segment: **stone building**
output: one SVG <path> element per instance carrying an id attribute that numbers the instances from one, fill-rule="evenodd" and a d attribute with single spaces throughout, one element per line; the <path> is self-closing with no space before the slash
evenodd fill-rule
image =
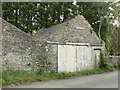
<path id="1" fill-rule="evenodd" d="M 45 51 L 38 45 L 40 45 L 39 41 L 38 41 L 28 34 L 27 34 L 19 29 L 13 25 L 9 23 L 4 20 L 1 19 L 2 23 L 2 41 L 0 41 L 0 42 L 2 45 L 2 55 L 0 55 L 0 57 L 2 60 L 2 69 L 5 70 L 18 70 L 33 71 L 37 71 L 39 69 L 38 64 L 38 56 L 42 56 L 41 52 Z"/>
<path id="2" fill-rule="evenodd" d="M 3 70 L 19 70 L 32 71 L 36 71 L 41 70 L 39 71 L 54 72 L 72 72 L 79 71 L 87 69 L 91 69 L 98 68 L 99 64 L 99 57 L 100 53 L 104 46 L 104 44 L 102 44 L 100 40 L 97 36 L 90 24 L 86 21 L 84 17 L 80 15 L 79 15 L 63 23 L 39 30 L 34 36 L 27 34 L 22 31 L 9 23 L 3 20 L 2 28 L 3 33 L 2 42 L 3 49 L 2 50 L 2 62 Z"/>
<path id="3" fill-rule="evenodd" d="M 100 40 L 97 36 L 90 24 L 86 21 L 84 17 L 80 15 L 79 15 L 75 17 L 74 18 L 67 21 L 63 23 L 56 25 L 55 25 L 51 27 L 42 29 L 37 32 L 34 37 L 39 40 L 47 44 L 45 44 L 47 59 L 53 62 L 57 72 L 70 72 L 79 71 L 87 69 L 93 69 L 98 67 L 99 65 L 99 56 L 101 51 L 104 47 L 104 43 L 103 45 Z"/>

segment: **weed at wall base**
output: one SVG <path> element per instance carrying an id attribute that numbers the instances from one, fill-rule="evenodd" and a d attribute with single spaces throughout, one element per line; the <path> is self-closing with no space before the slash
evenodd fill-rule
<path id="1" fill-rule="evenodd" d="M 98 68 L 100 69 L 86 70 L 79 72 L 74 72 L 64 73 L 66 72 L 60 73 L 50 73 L 52 74 L 38 73 L 39 72 L 35 73 L 30 73 L 23 71 L 11 71 L 13 72 L 8 71 L 4 71 L 2 74 L 2 83 L 3 87 L 6 86 L 8 86 L 12 84 L 17 85 L 21 84 L 34 82 L 39 81 L 45 81 L 57 79 L 63 79 L 75 76 L 91 75 L 94 74 L 100 74 L 105 72 L 109 70 L 103 69 Z"/>
<path id="2" fill-rule="evenodd" d="M 101 53 L 100 56 L 100 68 L 107 71 L 113 71 L 118 68 L 115 67 L 111 65 L 113 64 L 109 63 L 107 55 L 106 55 L 103 53 Z"/>

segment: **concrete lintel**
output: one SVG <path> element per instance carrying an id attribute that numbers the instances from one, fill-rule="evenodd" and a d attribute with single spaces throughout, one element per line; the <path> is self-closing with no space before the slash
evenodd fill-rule
<path id="1" fill-rule="evenodd" d="M 64 45 L 69 45 L 82 46 L 102 46 L 104 44 L 95 44 L 83 43 L 77 43 L 65 42 L 60 42 L 50 41 L 46 41 L 47 44 L 51 44 Z"/>

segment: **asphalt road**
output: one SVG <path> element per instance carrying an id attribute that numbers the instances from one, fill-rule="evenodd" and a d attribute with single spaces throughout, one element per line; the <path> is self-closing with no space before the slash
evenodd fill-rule
<path id="1" fill-rule="evenodd" d="M 62 80 L 56 80 L 44 82 L 39 82 L 31 84 L 33 85 L 28 85 L 16 86 L 12 88 L 118 88 L 118 71 L 114 71 L 116 72 L 112 72 L 101 74 L 92 75 L 79 77 L 73 77 L 68 79 Z"/>

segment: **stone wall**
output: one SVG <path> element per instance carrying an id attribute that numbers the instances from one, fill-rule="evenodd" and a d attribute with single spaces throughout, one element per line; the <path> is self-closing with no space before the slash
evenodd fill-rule
<path id="1" fill-rule="evenodd" d="M 3 20 L 2 29 L 3 27 L 2 32 L 2 48 L 3 46 L 2 51 L 2 69 L 5 70 L 22 70 L 35 72 L 34 71 L 40 70 L 41 62 L 42 61 L 45 59 L 46 55 L 48 55 L 46 51 L 45 46 L 42 42 L 38 41 L 28 34 L 25 33 L 19 29 L 7 22 Z M 40 60 L 41 59 L 43 60 Z"/>
<path id="2" fill-rule="evenodd" d="M 97 44 L 101 43 L 100 39 L 97 36 L 90 24 L 86 21 L 84 17 L 80 15 L 78 15 L 78 16 L 60 24 L 55 25 L 50 27 L 39 30 L 34 36 L 35 37 L 39 40 L 51 41 L 58 42 L 64 42 L 79 43 L 86 43 Z M 84 29 L 79 29 L 79 28 L 83 28 Z"/>
<path id="3" fill-rule="evenodd" d="M 3 20 L 2 21 L 2 41 L 0 41 L 1 44 L 2 42 L 2 56 L 0 56 L 1 59 L 2 57 L 2 69 L 5 70 L 21 70 L 33 72 L 38 71 L 43 71 L 47 73 L 54 72 L 60 72 L 58 71 L 59 67 L 59 61 L 61 61 L 62 59 L 58 58 L 65 54 L 65 55 L 74 52 L 72 51 L 69 52 L 70 47 L 72 47 L 73 46 L 68 45 L 69 48 L 67 48 L 68 51 L 60 53 L 58 50 L 61 50 L 61 48 L 57 48 L 60 46 L 57 44 L 44 43 L 46 42 L 43 40 L 39 40 L 39 41 L 35 38 L 28 34 L 27 34 L 16 27 L 7 22 Z M 79 71 L 85 69 L 92 69 L 98 67 L 99 60 L 95 60 L 98 59 L 99 59 L 100 50 L 96 50 L 95 52 L 94 48 L 99 48 L 97 47 L 92 48 L 88 46 L 82 47 L 84 46 L 78 46 L 75 48 L 73 47 L 73 49 L 77 50 L 78 54 L 77 56 L 79 60 L 78 64 L 75 66 L 78 67 L 80 66 L 82 68 L 76 68 L 80 70 L 76 70 Z M 67 65 L 66 66 L 67 68 L 74 63 L 68 63 L 72 61 L 69 60 L 72 58 L 72 55 L 69 55 L 67 60 L 69 61 L 65 63 L 65 60 L 62 62 Z M 62 51 L 67 49 L 65 48 L 64 47 Z M 73 53 L 76 54 L 76 51 Z M 80 44 L 84 44 L 86 43 L 82 43 Z M 65 68 L 62 69 L 65 70 Z M 75 44 L 74 42 L 73 44 Z M 75 57 L 74 59 L 76 59 Z M 75 60 L 74 62 L 76 62 Z M 62 45 L 61 46 L 62 48 Z"/>
<path id="4" fill-rule="evenodd" d="M 114 66 L 118 66 L 118 63 L 120 66 L 120 62 L 119 59 L 120 61 L 120 56 L 109 56 L 109 63 L 111 63 L 113 67 Z"/>
<path id="5" fill-rule="evenodd" d="M 48 62 L 49 60 L 51 63 L 50 67 L 47 69 L 50 69 L 46 71 L 58 72 L 57 68 L 58 70 L 58 45 L 48 44 L 46 44 L 45 46 L 45 50 L 44 54 L 45 52 L 45 56 Z"/>

